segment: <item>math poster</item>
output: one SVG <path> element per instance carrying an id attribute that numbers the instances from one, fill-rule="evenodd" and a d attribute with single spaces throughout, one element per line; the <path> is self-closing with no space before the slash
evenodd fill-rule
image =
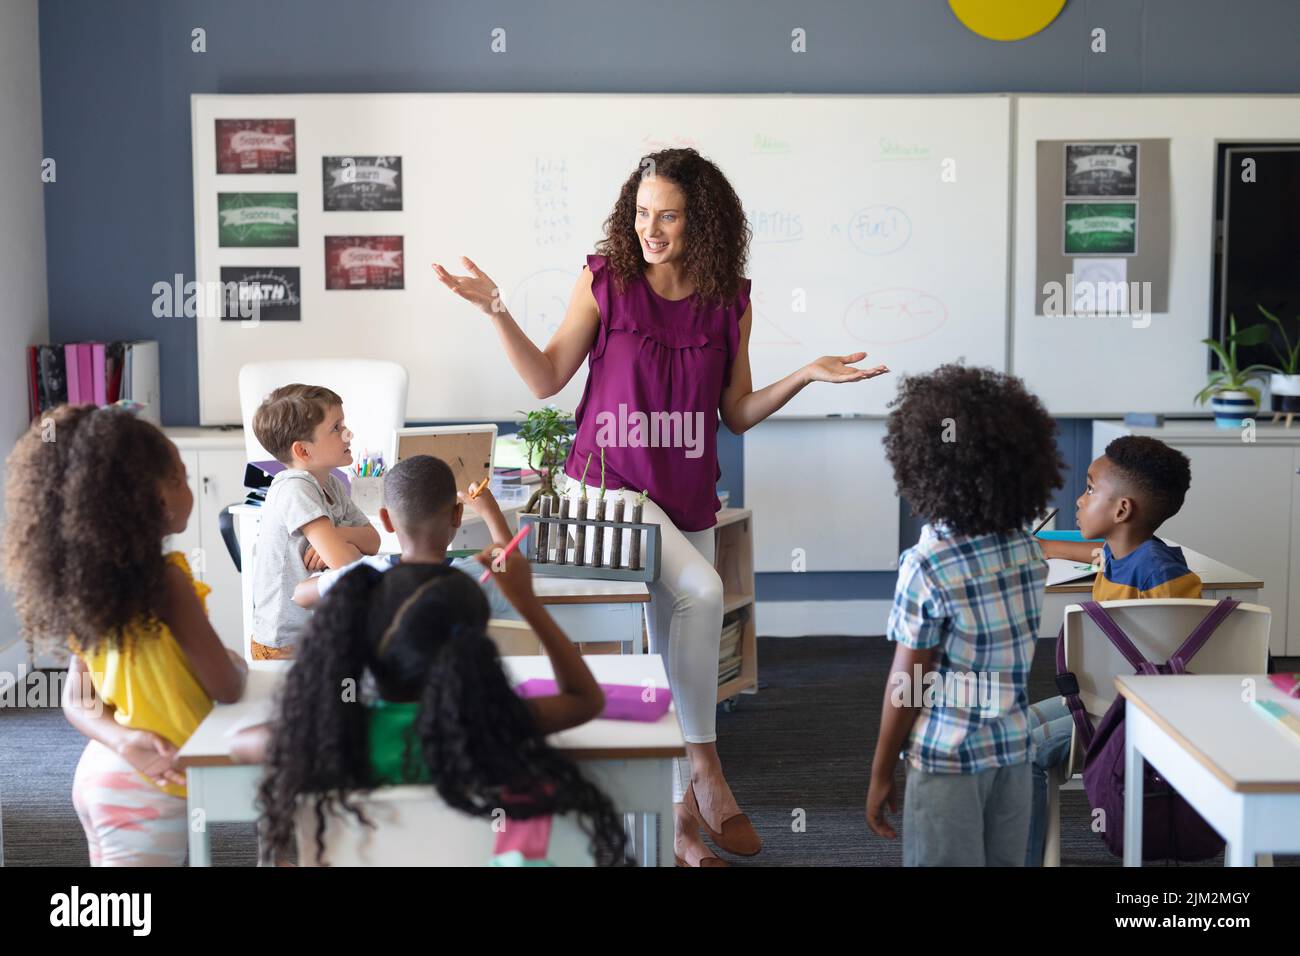
<path id="1" fill-rule="evenodd" d="M 1065 146 L 1065 195 L 1069 197 L 1138 197 L 1138 159 L 1139 145 L 1135 143 L 1070 143 Z"/>
<path id="2" fill-rule="evenodd" d="M 280 267 L 258 266 L 254 267 L 222 267 L 220 271 L 221 281 L 225 296 L 225 307 L 221 316 L 222 321 L 301 321 L 300 272 L 299 267 Z"/>
<path id="3" fill-rule="evenodd" d="M 292 174 L 296 172 L 295 119 L 216 119 L 215 123 L 217 174 Z"/>
<path id="4" fill-rule="evenodd" d="M 296 247 L 298 243 L 298 206 L 296 193 L 240 193 L 218 193 L 219 231 L 219 247 Z"/>
<path id="5" fill-rule="evenodd" d="M 401 156 L 326 156 L 322 158 L 323 182 L 323 211 L 402 211 Z"/>
<path id="6" fill-rule="evenodd" d="M 325 258 L 326 290 L 400 290 L 404 288 L 404 267 L 403 254 L 404 240 L 402 236 L 325 236 Z"/>

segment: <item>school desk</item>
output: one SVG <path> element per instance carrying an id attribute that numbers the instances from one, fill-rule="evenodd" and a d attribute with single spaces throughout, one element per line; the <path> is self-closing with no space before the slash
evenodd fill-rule
<path id="1" fill-rule="evenodd" d="M 656 859 L 662 866 L 673 866 L 672 758 L 685 756 L 685 744 L 673 708 L 656 722 L 596 720 L 551 736 L 550 743 L 579 763 L 584 773 L 604 790 L 619 812 L 643 815 L 635 840 L 638 859 L 644 865 L 654 865 Z M 178 753 L 176 763 L 187 775 L 190 866 L 210 866 L 209 824 L 220 822 L 253 822 L 258 818 L 254 803 L 263 767 L 232 763 L 227 732 L 232 727 L 254 723 L 272 716 L 271 702 L 287 667 L 250 671 L 244 698 L 233 704 L 215 706 Z M 592 655 L 584 658 L 598 682 L 669 688 L 663 661 L 658 655 Z M 507 677 L 515 684 L 530 678 L 553 678 L 550 660 L 544 656 L 501 658 Z M 658 837 L 653 836 L 657 817 Z"/>
<path id="2" fill-rule="evenodd" d="M 550 577 L 534 574 L 534 590 L 560 626 L 573 641 L 579 643 L 620 642 L 630 645 L 633 653 L 641 653 L 644 609 L 649 600 L 649 590 L 645 583 Z M 250 660 L 248 639 L 252 636 L 253 602 L 253 569 L 257 553 L 257 540 L 261 508 L 241 504 L 232 508 L 243 557 L 241 579 L 244 658 Z M 455 549 L 486 547 L 489 541 L 483 520 L 467 510 L 460 532 L 450 546 Z M 398 549 L 396 536 L 382 530 L 377 515 L 370 519 L 381 535 L 380 553 L 395 553 Z M 517 507 L 506 510 L 507 520 L 512 524 Z"/>
<path id="3" fill-rule="evenodd" d="M 1261 603 L 1258 595 L 1264 583 L 1254 576 L 1230 567 L 1206 555 L 1180 545 L 1189 568 L 1202 579 L 1202 598 L 1216 600 L 1230 596 L 1243 603 Z M 1088 599 L 1095 575 L 1047 588 L 1040 623 L 1040 638 L 1057 638 L 1062 625 L 1066 606 Z M 1172 545 L 1176 542 L 1165 540 Z"/>
<path id="4" fill-rule="evenodd" d="M 1124 866 L 1140 866 L 1143 813 L 1142 760 L 1151 764 L 1227 842 L 1226 865 L 1255 866 L 1257 854 L 1269 865 L 1272 853 L 1300 853 L 1300 744 L 1260 714 L 1245 697 L 1244 681 L 1250 681 L 1257 699 L 1275 701 L 1300 717 L 1300 701 L 1287 697 L 1263 675 L 1191 675 L 1117 676 L 1115 686 L 1126 702 L 1125 757 Z"/>

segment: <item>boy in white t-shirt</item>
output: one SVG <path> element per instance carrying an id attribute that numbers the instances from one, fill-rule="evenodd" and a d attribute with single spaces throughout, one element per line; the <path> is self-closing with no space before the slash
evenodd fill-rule
<path id="1" fill-rule="evenodd" d="M 345 426 L 341 397 L 326 387 L 294 384 L 274 390 L 253 415 L 253 429 L 261 445 L 287 468 L 274 477 L 262 510 L 253 583 L 253 620 L 252 657 L 256 660 L 291 658 L 311 615 L 292 601 L 294 587 L 316 570 L 341 567 L 379 550 L 380 536 L 363 512 L 352 502 L 344 485 L 331 471 L 351 464 L 351 433 Z"/>

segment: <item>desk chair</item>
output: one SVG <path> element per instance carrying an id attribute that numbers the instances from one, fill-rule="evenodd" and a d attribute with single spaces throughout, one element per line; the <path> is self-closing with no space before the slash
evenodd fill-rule
<path id="1" fill-rule="evenodd" d="M 496 645 L 500 656 L 528 656 L 542 654 L 541 642 L 533 628 L 525 622 L 506 619 L 489 619 L 486 633 Z"/>
<path id="2" fill-rule="evenodd" d="M 491 859 L 496 835 L 491 817 L 471 817 L 447 806 L 431 786 L 394 786 L 356 795 L 352 799 L 375 826 L 369 828 L 348 811 L 327 812 L 323 858 L 317 855 L 315 801 L 305 801 L 297 813 L 296 826 L 299 866 L 484 866 Z M 547 859 L 559 866 L 591 866 L 595 864 L 588 848 L 590 840 L 573 818 L 567 816 L 554 818 Z"/>
<path id="3" fill-rule="evenodd" d="M 406 369 L 398 363 L 376 360 L 342 359 L 306 359 L 248 363 L 239 368 L 238 383 L 247 462 L 266 460 L 274 457 L 260 445 L 252 428 L 252 416 L 266 396 L 277 388 L 295 382 L 327 386 L 343 399 L 347 426 L 353 433 L 352 452 L 357 460 L 366 452 L 388 454 L 395 430 L 405 425 L 409 377 Z M 222 511 L 219 521 L 221 532 L 236 568 L 242 571 L 242 555 L 235 538 L 231 516 L 227 507 Z"/>
<path id="4" fill-rule="evenodd" d="M 1078 680 L 1080 698 L 1095 726 L 1116 699 L 1114 677 L 1133 674 L 1133 668 L 1078 604 L 1066 607 L 1064 622 L 1065 666 Z M 1218 601 L 1199 599 L 1148 599 L 1099 602 L 1146 659 L 1158 663 L 1166 662 Z M 1198 674 L 1263 674 L 1267 671 L 1271 609 L 1253 604 L 1240 604 L 1226 617 L 1191 661 L 1188 672 Z M 1049 773 L 1044 866 L 1060 866 L 1060 789 L 1082 790 L 1081 773 L 1085 756 L 1076 731 L 1072 730 L 1071 748 L 1066 763 Z"/>

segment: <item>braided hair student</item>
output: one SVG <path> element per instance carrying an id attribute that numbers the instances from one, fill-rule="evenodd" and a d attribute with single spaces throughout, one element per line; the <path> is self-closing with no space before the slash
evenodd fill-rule
<path id="1" fill-rule="evenodd" d="M 510 686 L 487 630 L 489 602 L 473 578 L 450 566 L 404 563 L 384 572 L 362 565 L 342 577 L 317 606 L 294 668 L 288 672 L 266 752 L 267 773 L 259 793 L 265 853 L 283 856 L 295 843 L 295 819 L 301 800 L 314 801 L 316 855 L 325 856 L 324 831 L 328 812 L 350 812 L 370 824 L 352 796 L 384 785 L 431 783 L 448 806 L 470 815 L 489 817 L 500 808 L 512 822 L 572 813 L 589 837 L 594 860 L 602 866 L 627 863 L 623 821 L 606 795 L 582 776 L 573 763 L 545 742 L 548 734 L 581 724 L 602 712 L 605 697 L 576 649 L 533 595 L 528 562 L 517 552 L 494 568 L 496 584 L 537 633 L 554 666 L 557 694 L 524 700 Z M 492 557 L 485 551 L 479 559 L 491 567 Z"/>

